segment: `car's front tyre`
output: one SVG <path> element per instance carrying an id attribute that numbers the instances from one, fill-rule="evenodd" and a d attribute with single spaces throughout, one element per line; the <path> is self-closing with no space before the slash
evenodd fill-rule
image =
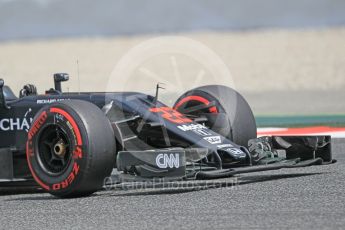
<path id="1" fill-rule="evenodd" d="M 58 197 L 66 198 L 69 197 L 77 197 L 89 195 L 100 189 L 103 185 L 104 178 L 110 175 L 115 163 L 115 139 L 112 127 L 109 121 L 98 107 L 86 101 L 72 100 L 67 100 L 46 106 L 39 111 L 35 117 L 28 135 L 27 148 L 27 161 L 32 175 L 36 182 L 46 191 Z"/>

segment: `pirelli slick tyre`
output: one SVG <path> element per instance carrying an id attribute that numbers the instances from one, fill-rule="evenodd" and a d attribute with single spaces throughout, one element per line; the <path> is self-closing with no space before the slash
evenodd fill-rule
<path id="1" fill-rule="evenodd" d="M 26 151 L 28 165 L 32 175 L 36 182 L 46 191 L 58 197 L 66 198 L 73 197 L 87 196 L 100 189 L 103 185 L 105 178 L 110 175 L 115 163 L 115 139 L 112 127 L 109 121 L 98 107 L 86 101 L 72 100 L 66 100 L 66 101 L 55 103 L 41 109 L 37 114 L 29 131 Z"/>
<path id="2" fill-rule="evenodd" d="M 257 134 L 256 124 L 254 116 L 250 107 L 244 98 L 236 91 L 228 87 L 219 85 L 210 85 L 196 88 L 185 93 L 177 100 L 173 108 L 184 114 L 195 115 L 195 116 L 206 115 L 208 119 L 207 125 L 213 130 L 231 140 L 235 143 L 242 146 L 248 146 L 248 140 L 256 138 Z"/>

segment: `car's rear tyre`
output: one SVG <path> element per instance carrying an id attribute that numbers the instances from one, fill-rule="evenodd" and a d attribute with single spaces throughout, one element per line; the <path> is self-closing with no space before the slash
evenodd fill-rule
<path id="1" fill-rule="evenodd" d="M 39 111 L 35 117 L 28 135 L 27 148 L 27 160 L 32 175 L 35 180 L 43 189 L 56 196 L 64 198 L 73 197 L 77 197 L 89 195 L 100 189 L 103 185 L 105 178 L 110 175 L 115 163 L 115 156 L 116 150 L 113 130 L 109 121 L 98 107 L 86 101 L 74 100 L 67 100 L 46 106 Z"/>
<path id="2" fill-rule="evenodd" d="M 202 115 L 206 115 L 209 119 L 207 124 L 211 129 L 233 141 L 235 143 L 242 146 L 248 146 L 248 141 L 251 139 L 256 138 L 257 134 L 256 123 L 252 110 L 244 98 L 236 91 L 228 87 L 219 85 L 210 85 L 196 88 L 185 93 L 177 100 L 173 108 L 184 114 L 199 116 Z"/>

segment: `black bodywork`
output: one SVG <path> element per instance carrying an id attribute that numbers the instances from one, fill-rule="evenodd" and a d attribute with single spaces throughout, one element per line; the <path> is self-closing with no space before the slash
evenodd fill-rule
<path id="1" fill-rule="evenodd" d="M 1 86 L 0 100 L 0 181 L 14 181 L 32 179 L 26 161 L 25 146 L 27 139 L 27 134 L 34 116 L 44 106 L 64 100 L 84 100 L 96 105 L 109 119 L 114 130 L 117 144 L 117 161 L 114 167 L 130 176 L 139 176 L 143 178 L 161 177 L 209 179 L 230 176 L 239 173 L 277 169 L 287 167 L 295 167 L 332 162 L 330 137 L 292 137 L 289 142 L 278 137 L 269 137 L 252 140 L 248 146 L 239 146 L 231 141 L 208 128 L 208 117 L 186 117 L 158 101 L 157 97 L 135 92 L 101 93 L 61 93 L 61 81 L 66 80 L 62 78 L 55 78 L 55 89 L 48 90 L 45 95 L 21 95 L 21 98 L 17 98 L 9 87 Z M 279 160 L 280 156 L 275 149 L 285 149 L 284 161 Z M 296 156 L 290 150 L 299 145 L 301 152 Z M 262 159 L 266 161 L 262 167 Z"/>

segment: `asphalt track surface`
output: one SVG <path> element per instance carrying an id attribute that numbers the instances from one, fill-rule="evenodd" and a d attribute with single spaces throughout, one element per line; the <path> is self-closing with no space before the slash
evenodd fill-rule
<path id="1" fill-rule="evenodd" d="M 141 189 L 101 191 L 90 197 L 75 199 L 56 199 L 48 194 L 40 193 L 33 193 L 19 194 L 15 192 L 1 191 L 0 196 L 0 229 L 7 229 L 344 229 L 345 223 L 345 185 L 344 181 L 345 171 L 345 139 L 335 139 L 333 143 L 333 153 L 338 162 L 328 166 L 317 166 L 294 169 L 284 169 L 272 172 L 253 173 L 240 176 L 232 179 L 213 181 L 217 188 L 213 188 L 210 183 L 208 188 L 202 187 L 196 189 L 186 186 L 182 189 L 175 186 L 168 188 Z"/>

